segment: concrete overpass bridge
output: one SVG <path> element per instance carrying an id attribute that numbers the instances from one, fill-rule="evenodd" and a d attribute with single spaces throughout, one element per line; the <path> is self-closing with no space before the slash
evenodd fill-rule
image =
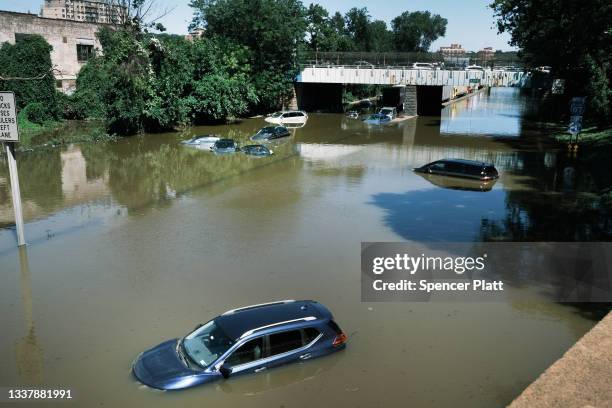
<path id="1" fill-rule="evenodd" d="M 297 78 L 298 83 L 334 83 L 349 84 L 382 85 L 453 86 L 473 86 L 478 85 L 494 87 L 524 87 L 528 85 L 530 75 L 524 72 L 504 71 L 483 71 L 447 70 L 418 70 L 405 67 L 380 67 L 368 66 L 364 67 L 354 66 L 311 66 L 304 66 Z"/>
<path id="2" fill-rule="evenodd" d="M 439 115 L 443 101 L 451 99 L 455 94 L 466 92 L 468 88 L 489 87 L 531 87 L 531 74 L 526 72 L 495 70 L 480 71 L 450 70 L 420 70 L 399 66 L 388 66 L 384 67 L 371 65 L 357 66 L 325 65 L 304 65 L 296 79 L 296 87 L 297 105 L 302 109 L 310 111 L 320 109 L 338 111 L 342 110 L 342 89 L 345 84 L 378 85 L 404 87 L 406 92 L 402 92 L 402 99 L 398 104 L 408 115 Z"/>

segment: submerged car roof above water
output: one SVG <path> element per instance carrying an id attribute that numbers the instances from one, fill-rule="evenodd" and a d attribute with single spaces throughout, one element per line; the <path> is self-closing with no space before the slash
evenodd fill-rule
<path id="1" fill-rule="evenodd" d="M 455 163 L 472 165 L 479 166 L 495 166 L 491 163 L 480 161 L 471 160 L 467 159 L 451 158 L 449 159 L 442 159 L 437 161 L 441 161 L 449 163 Z"/>
<path id="2" fill-rule="evenodd" d="M 267 304 L 250 306 L 245 308 L 241 308 L 228 311 L 215 319 L 216 324 L 220 326 L 227 336 L 234 340 L 236 340 L 250 330 L 280 323 L 308 317 L 314 317 L 318 319 L 331 319 L 332 315 L 326 307 L 316 301 L 308 300 L 296 301 L 288 300 Z"/>

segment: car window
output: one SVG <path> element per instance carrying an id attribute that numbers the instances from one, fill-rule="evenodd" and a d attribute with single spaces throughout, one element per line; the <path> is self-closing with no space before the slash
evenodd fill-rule
<path id="1" fill-rule="evenodd" d="M 264 347 L 263 344 L 263 336 L 249 341 L 241 346 L 232 353 L 225 361 L 230 367 L 249 363 L 260 359 L 264 357 L 263 354 Z"/>
<path id="2" fill-rule="evenodd" d="M 320 333 L 317 329 L 313 328 L 307 328 L 303 330 L 302 329 L 303 340 L 303 344 L 306 345 L 312 342 Z"/>
<path id="3" fill-rule="evenodd" d="M 457 163 L 448 163 L 446 166 L 447 171 L 452 172 L 458 173 L 462 173 L 465 171 L 464 166 L 464 165 Z"/>
<path id="4" fill-rule="evenodd" d="M 431 170 L 442 171 L 443 171 L 447 168 L 446 167 L 445 163 L 441 162 L 437 162 L 439 163 L 433 163 L 430 167 Z"/>
<path id="5" fill-rule="evenodd" d="M 475 165 L 467 165 L 465 169 L 467 174 L 472 175 L 480 175 L 481 173 L 484 169 L 483 167 Z"/>
<path id="6" fill-rule="evenodd" d="M 300 330 L 295 330 L 273 334 L 269 336 L 270 346 L 270 356 L 272 356 L 287 352 L 298 348 L 302 347 L 302 335 Z"/>

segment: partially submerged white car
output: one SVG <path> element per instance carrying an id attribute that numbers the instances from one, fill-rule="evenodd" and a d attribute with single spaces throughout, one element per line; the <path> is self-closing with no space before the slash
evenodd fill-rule
<path id="1" fill-rule="evenodd" d="M 265 120 L 266 122 L 278 124 L 303 124 L 307 121 L 308 117 L 307 113 L 303 111 L 280 111 L 266 117 Z"/>
<path id="2" fill-rule="evenodd" d="M 215 143 L 221 138 L 213 135 L 199 135 L 187 140 L 180 142 L 183 144 L 196 147 L 203 150 L 211 150 Z"/>

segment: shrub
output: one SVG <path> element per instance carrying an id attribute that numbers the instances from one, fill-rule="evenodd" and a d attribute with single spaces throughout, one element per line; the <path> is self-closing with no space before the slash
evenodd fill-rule
<path id="1" fill-rule="evenodd" d="M 41 103 L 45 109 L 39 107 L 31 108 L 37 110 L 33 115 L 44 111 L 51 115 L 53 120 L 58 117 L 55 83 L 50 56 L 51 46 L 39 35 L 26 35 L 15 44 L 5 42 L 0 48 L 0 75 L 7 78 L 40 78 L 38 79 L 0 81 L 0 89 L 15 92 L 17 109 L 22 109 L 33 102 Z M 38 117 L 39 121 L 43 117 Z"/>
<path id="2" fill-rule="evenodd" d="M 56 118 L 42 103 L 38 102 L 30 102 L 23 110 L 23 114 L 27 120 L 33 123 L 41 125 Z"/>

